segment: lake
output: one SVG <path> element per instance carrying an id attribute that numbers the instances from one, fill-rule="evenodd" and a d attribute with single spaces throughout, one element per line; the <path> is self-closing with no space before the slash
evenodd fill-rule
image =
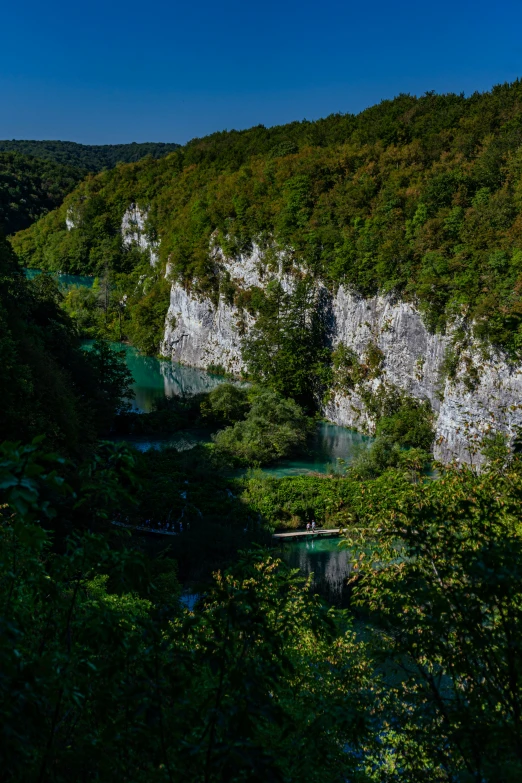
<path id="1" fill-rule="evenodd" d="M 153 357 L 143 355 L 132 346 L 121 343 L 112 343 L 113 347 L 124 351 L 128 368 L 134 377 L 132 407 L 135 412 L 150 412 L 158 400 L 165 397 L 186 396 L 209 391 L 222 383 L 231 381 L 225 377 Z M 372 442 L 372 438 L 350 429 L 326 422 L 322 422 L 317 425 L 315 434 L 310 441 L 308 453 L 297 458 L 281 461 L 275 465 L 263 468 L 264 472 L 278 477 L 308 474 L 314 472 L 325 474 L 331 470 L 343 470 L 343 464 L 349 464 L 358 453 Z M 165 438 L 149 437 L 125 439 L 141 450 L 171 446 L 183 451 L 210 439 L 208 432 L 182 431 Z"/>
<path id="2" fill-rule="evenodd" d="M 74 286 L 83 286 L 89 288 L 93 286 L 95 278 L 91 276 L 83 276 L 58 273 L 50 273 L 57 281 L 61 288 L 68 288 Z M 31 280 L 43 273 L 43 270 L 25 268 L 24 271 L 27 279 Z"/>
<path id="3" fill-rule="evenodd" d="M 340 606 L 347 604 L 349 589 L 346 585 L 346 580 L 351 571 L 348 549 L 339 547 L 340 538 L 309 538 L 298 540 L 290 541 L 281 545 L 278 554 L 290 567 L 299 569 L 304 576 L 312 576 L 312 589 L 320 594 L 333 604 Z"/>

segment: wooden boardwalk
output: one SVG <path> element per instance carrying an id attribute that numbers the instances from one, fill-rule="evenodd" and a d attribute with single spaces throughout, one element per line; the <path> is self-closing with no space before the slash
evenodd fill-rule
<path id="1" fill-rule="evenodd" d="M 153 528 L 141 525 L 131 525 L 116 521 L 112 521 L 111 524 L 120 527 L 130 530 L 161 535 L 165 535 L 174 536 L 178 534 L 176 531 L 169 531 L 162 529 Z"/>
<path id="2" fill-rule="evenodd" d="M 333 537 L 338 536 L 342 533 L 342 528 L 334 529 L 322 529 L 316 528 L 315 531 L 298 530 L 279 533 L 274 533 L 272 537 L 275 539 L 283 539 L 303 537 Z"/>

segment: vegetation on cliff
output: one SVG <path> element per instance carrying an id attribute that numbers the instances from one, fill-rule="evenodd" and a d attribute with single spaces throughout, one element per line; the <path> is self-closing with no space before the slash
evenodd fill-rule
<path id="1" fill-rule="evenodd" d="M 160 238 L 160 259 L 171 264 L 172 275 L 210 293 L 220 286 L 210 248 L 214 241 L 230 254 L 247 251 L 256 240 L 270 253 L 279 249 L 311 273 L 334 285 L 342 282 L 365 294 L 390 290 L 418 303 L 432 329 L 443 328 L 448 319 L 456 316 L 471 324 L 479 336 L 516 354 L 520 348 L 522 251 L 519 193 L 522 83 L 518 82 L 472 96 L 427 94 L 419 99 L 405 94 L 356 115 L 335 115 L 321 121 L 296 123 L 269 129 L 260 126 L 244 132 L 221 133 L 194 141 L 161 160 L 148 159 L 109 171 L 85 181 L 67 198 L 63 206 L 12 240 L 17 253 L 25 265 L 83 273 L 100 273 L 105 264 L 115 271 L 127 271 L 133 260 L 121 238 L 121 216 L 133 201 L 148 211 L 148 230 L 152 239 Z M 70 211 L 77 227 L 68 232 L 64 218 Z"/>
<path id="2" fill-rule="evenodd" d="M 0 152 L 0 232 L 9 235 L 28 227 L 39 218 L 60 206 L 64 198 L 86 175 L 86 170 L 46 160 L 42 160 L 13 152 Z"/>

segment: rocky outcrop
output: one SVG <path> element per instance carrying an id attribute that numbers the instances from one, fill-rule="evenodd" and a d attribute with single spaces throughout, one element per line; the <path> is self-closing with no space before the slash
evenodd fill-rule
<path id="1" fill-rule="evenodd" d="M 134 245 L 145 251 L 149 252 L 151 265 L 155 266 L 159 259 L 158 253 L 159 243 L 151 240 L 147 232 L 146 222 L 148 217 L 148 210 L 143 210 L 136 204 L 132 204 L 125 212 L 123 216 L 121 225 L 122 241 L 125 246 L 130 247 Z"/>
<path id="2" fill-rule="evenodd" d="M 377 390 L 382 383 L 399 388 L 418 399 L 428 399 L 436 415 L 436 435 L 435 456 L 445 462 L 457 459 L 466 462 L 479 462 L 477 443 L 491 428 L 500 430 L 513 437 L 517 427 L 522 426 L 522 367 L 512 367 L 499 353 L 486 356 L 473 344 L 461 352 L 454 377 L 449 379 L 442 376 L 444 359 L 452 341 L 452 335 L 430 334 L 415 306 L 387 296 L 359 297 L 342 286 L 327 301 L 331 343 L 333 348 L 342 343 L 356 353 L 362 363 L 370 344 L 377 346 L 383 358 L 378 376 L 353 389 L 333 390 L 323 408 L 324 416 L 334 423 L 371 432 L 375 423 L 365 404 L 365 392 Z M 177 283 L 173 283 L 163 349 L 174 361 L 201 368 L 219 364 L 231 373 L 240 374 L 244 369 L 241 353 L 241 341 L 252 325 L 253 319 L 220 297 L 217 302 L 190 292 Z M 277 276 L 288 291 L 292 288 L 291 275 L 284 275 L 281 262 L 275 272 L 266 266 L 258 247 L 251 254 L 228 261 L 217 251 L 216 264 L 239 288 L 265 285 Z"/>
<path id="3" fill-rule="evenodd" d="M 137 204 L 132 203 L 122 216 L 121 227 L 122 242 L 125 247 L 137 246 L 141 250 L 149 253 L 150 262 L 152 266 L 156 265 L 159 259 L 159 242 L 152 240 L 149 234 L 147 226 L 148 210 L 140 208 Z M 65 223 L 68 231 L 75 229 L 80 224 L 81 218 L 72 206 L 66 212 Z"/>
<path id="4" fill-rule="evenodd" d="M 228 304 L 221 297 L 217 305 L 211 299 L 190 294 L 179 283 L 172 286 L 167 322 L 171 324 L 166 329 L 162 352 L 171 357 L 173 361 L 199 368 L 207 368 L 211 366 L 220 366 L 229 373 L 240 375 L 244 369 L 241 354 L 241 343 L 242 335 L 248 328 L 253 320 L 246 315 L 240 314 L 236 308 Z"/>
<path id="5" fill-rule="evenodd" d="M 165 337 L 162 350 L 165 355 L 171 356 L 173 361 L 201 368 L 220 366 L 230 373 L 240 375 L 245 370 L 241 353 L 241 343 L 254 321 L 246 311 L 240 311 L 220 296 L 217 303 L 208 297 L 189 292 L 177 282 L 172 285 Z M 279 279 L 286 290 L 290 290 L 291 277 L 283 273 L 282 259 L 278 259 L 276 271 L 268 267 L 258 246 L 254 245 L 250 254 L 239 256 L 230 261 L 224 257 L 219 248 L 214 251 L 214 261 L 221 274 L 225 274 L 238 288 L 245 290 L 254 287 L 263 287 L 275 278 Z"/>
<path id="6" fill-rule="evenodd" d="M 437 421 L 435 455 L 444 463 L 456 458 L 465 463 L 480 464 L 479 444 L 485 434 L 499 431 L 505 433 L 511 442 L 522 425 L 522 367 L 512 365 L 496 352 L 485 358 L 476 347 L 463 352 L 455 381 L 445 381 Z M 476 379 L 468 377 L 470 362 L 477 373 Z"/>
<path id="7" fill-rule="evenodd" d="M 76 228 L 78 220 L 73 211 L 72 208 L 69 208 L 66 213 L 65 222 L 67 230 L 70 231 L 75 228 Z"/>

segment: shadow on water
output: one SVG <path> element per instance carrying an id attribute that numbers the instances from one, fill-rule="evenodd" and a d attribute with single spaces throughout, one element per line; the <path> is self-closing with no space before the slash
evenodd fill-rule
<path id="1" fill-rule="evenodd" d="M 344 607 L 349 605 L 350 588 L 346 585 L 346 581 L 351 572 L 351 566 L 349 560 L 349 550 L 339 548 L 339 539 L 335 538 L 328 539 L 311 539 L 292 541 L 282 544 L 278 552 L 279 556 L 292 568 L 298 568 L 304 576 L 312 575 L 312 590 L 317 593 L 333 606 Z"/>
<path id="2" fill-rule="evenodd" d="M 127 365 L 134 378 L 132 409 L 136 412 L 150 412 L 156 403 L 164 398 L 188 396 L 207 392 L 224 382 L 231 382 L 228 378 L 199 369 L 144 355 L 132 346 L 122 343 L 112 343 L 113 347 L 125 352 Z M 275 465 L 262 469 L 265 473 L 278 477 L 316 473 L 325 474 L 343 468 L 343 463 L 348 465 L 360 448 L 370 444 L 372 439 L 353 430 L 326 422 L 320 422 L 309 444 L 308 453 L 296 459 L 282 461 Z M 207 430 L 178 432 L 166 438 L 159 437 L 127 438 L 128 442 L 143 450 L 172 446 L 181 451 L 210 440 L 210 434 Z M 93 341 L 84 341 L 87 347 Z M 238 476 L 247 471 L 237 471 Z"/>

